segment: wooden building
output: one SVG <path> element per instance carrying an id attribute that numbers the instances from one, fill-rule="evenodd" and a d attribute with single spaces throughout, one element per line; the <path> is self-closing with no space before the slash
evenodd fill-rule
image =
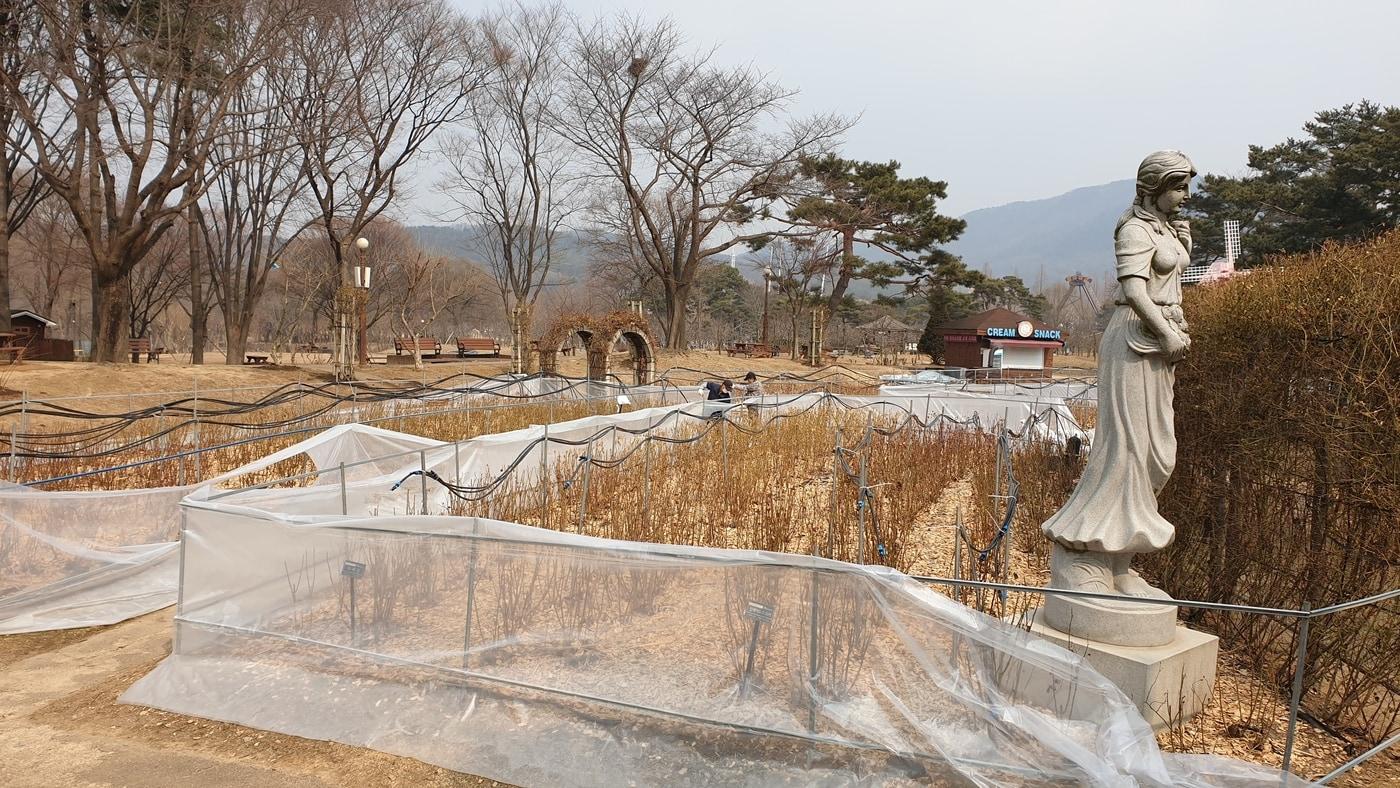
<path id="1" fill-rule="evenodd" d="M 946 367 L 993 370 L 989 375 L 1003 377 L 1042 377 L 1051 374 L 1055 352 L 1064 346 L 1064 340 L 1060 330 L 1011 310 L 1000 307 L 950 321 L 934 329 L 944 340 Z"/>
<path id="2" fill-rule="evenodd" d="M 24 347 L 22 358 L 30 360 L 74 361 L 73 342 L 68 339 L 49 338 L 48 330 L 56 328 L 58 324 L 34 312 L 27 310 L 16 310 L 11 312 L 12 326 L 10 336 L 5 338 L 7 345 Z"/>

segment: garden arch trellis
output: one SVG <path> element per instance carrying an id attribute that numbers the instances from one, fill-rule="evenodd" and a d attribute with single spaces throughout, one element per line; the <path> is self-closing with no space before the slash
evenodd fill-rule
<path id="1" fill-rule="evenodd" d="M 575 336 L 580 337 L 587 356 L 587 377 L 592 380 L 605 380 L 616 374 L 611 367 L 612 348 L 620 341 L 624 342 L 631 355 L 633 384 L 647 385 L 655 378 L 656 362 L 655 345 L 644 317 L 629 311 L 617 311 L 603 316 L 564 314 L 554 321 L 538 341 L 540 373 L 558 374 L 558 359 L 567 341 Z"/>

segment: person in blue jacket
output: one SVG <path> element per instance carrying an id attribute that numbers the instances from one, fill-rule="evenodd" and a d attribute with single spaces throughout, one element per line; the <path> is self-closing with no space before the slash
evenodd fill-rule
<path id="1" fill-rule="evenodd" d="M 733 384 L 732 380 L 725 379 L 718 383 L 711 381 L 705 383 L 704 387 L 706 391 L 708 401 L 730 402 L 732 394 Z"/>

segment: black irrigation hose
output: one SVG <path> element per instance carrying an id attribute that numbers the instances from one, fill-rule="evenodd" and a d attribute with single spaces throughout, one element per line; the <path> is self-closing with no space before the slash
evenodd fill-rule
<path id="1" fill-rule="evenodd" d="M 42 401 L 0 405 L 0 417 L 25 415 L 105 422 L 94 427 L 60 432 L 0 434 L 0 446 L 12 446 L 13 456 L 36 459 L 89 459 L 117 454 L 144 446 L 195 423 L 259 431 L 284 429 L 310 421 L 345 404 L 371 404 L 394 400 L 420 400 L 436 396 L 491 395 L 505 399 L 531 400 L 539 396 L 503 393 L 500 389 L 535 379 L 570 380 L 569 386 L 549 394 L 558 394 L 581 386 L 597 384 L 627 388 L 617 376 L 609 375 L 607 380 L 573 379 L 539 373 L 509 380 L 466 372 L 453 374 L 430 383 L 349 384 L 333 383 L 313 384 L 287 383 L 252 401 L 189 397 L 125 412 L 98 413 Z M 236 421 L 232 417 L 290 404 L 312 396 L 328 400 L 326 406 L 281 420 L 254 422 Z M 182 420 L 143 438 L 103 450 L 96 449 L 144 419 L 182 417 Z M 814 382 L 834 368 L 854 380 L 857 374 L 838 366 L 830 366 L 806 375 L 779 374 L 762 377 L 765 381 L 784 380 Z M 679 387 L 671 378 L 674 371 L 693 372 L 710 377 L 720 377 L 716 373 L 690 368 L 675 368 L 656 378 L 655 385 Z M 490 383 L 485 386 L 447 386 L 449 382 L 463 378 Z M 113 394 L 113 399 L 135 395 Z"/>
<path id="2" fill-rule="evenodd" d="M 421 401 L 430 397 L 482 396 L 487 395 L 509 400 L 533 400 L 560 395 L 580 387 L 601 382 L 571 378 L 567 386 L 542 394 L 525 395 L 504 393 L 492 387 L 470 388 L 444 388 L 437 385 L 413 387 L 405 390 L 355 389 L 350 397 L 326 393 L 325 387 L 310 388 L 303 394 L 291 397 L 270 395 L 252 403 L 234 403 L 237 407 L 210 414 L 201 407 L 197 415 L 194 410 L 180 405 L 193 399 L 182 400 L 169 404 L 169 410 L 144 409 L 126 414 L 89 415 L 84 418 L 117 419 L 110 424 L 69 432 L 34 435 L 14 436 L 14 456 L 38 459 L 89 459 L 117 454 L 147 445 L 194 423 L 254 431 L 282 430 L 312 421 L 346 404 L 356 405 L 408 400 Z M 321 396 L 331 400 L 322 407 L 284 419 L 261 422 L 243 422 L 226 419 L 226 415 L 251 412 L 272 406 L 285 404 L 307 396 Z M 144 418 L 154 415 L 166 416 L 171 413 L 188 413 L 191 417 L 124 444 L 99 450 L 93 448 L 112 439 Z M 36 443 L 39 447 L 68 444 L 65 450 L 34 449 Z M 10 445 L 10 435 L 0 435 L 0 445 Z M 53 415 L 42 409 L 28 411 L 37 415 Z M 530 378 L 504 382 L 510 385 Z M 499 379 L 483 378 L 495 382 Z"/>
<path id="3" fill-rule="evenodd" d="M 887 405 L 892 403 L 851 404 L 837 395 L 822 394 L 802 409 L 785 413 L 775 413 L 758 428 L 745 427 L 730 419 L 730 413 L 740 410 L 776 409 L 791 404 L 796 398 L 784 402 L 736 404 L 719 414 L 703 415 L 674 409 L 656 422 L 643 428 L 629 428 L 616 425 L 606 426 L 584 439 L 570 439 L 543 437 L 531 441 L 503 470 L 488 481 L 474 485 L 465 485 L 449 482 L 434 472 L 412 471 L 390 487 L 392 491 L 413 475 L 423 475 L 438 482 L 457 499 L 472 502 L 479 501 L 503 484 L 536 448 L 546 442 L 569 446 L 588 446 L 614 432 L 642 438 L 623 454 L 603 460 L 592 456 L 592 452 L 581 455 L 570 479 L 570 485 L 584 465 L 591 464 L 601 468 L 618 467 L 650 441 L 676 445 L 685 445 L 699 442 L 722 422 L 747 434 L 758 434 L 779 420 L 801 416 L 829 400 L 848 409 L 858 409 L 875 404 Z M 891 428 L 871 430 L 887 436 L 907 428 L 911 423 L 924 430 L 938 423 L 980 427 L 980 419 L 975 415 L 969 419 L 959 420 L 941 413 L 936 418 L 920 419 L 911 409 L 896 404 L 897 409 L 905 411 L 905 417 Z M 705 422 L 703 429 L 694 435 L 683 438 L 653 435 L 654 431 L 671 420 L 682 417 Z M 877 538 L 880 547 L 878 519 L 874 519 Z M 849 475 L 853 475 L 842 459 L 842 470 Z M 1027 420 L 1038 423 L 1043 413 Z M 870 439 L 869 433 L 860 446 L 867 446 Z M 868 488 L 863 494 L 869 496 Z"/>

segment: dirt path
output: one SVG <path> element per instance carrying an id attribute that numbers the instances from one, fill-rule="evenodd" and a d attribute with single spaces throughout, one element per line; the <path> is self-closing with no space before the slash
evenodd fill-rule
<path id="1" fill-rule="evenodd" d="M 167 609 L 112 627 L 85 631 L 88 636 L 75 640 L 73 634 L 45 633 L 0 638 L 0 657 L 19 657 L 8 662 L 0 658 L 0 786 L 197 786 L 201 788 L 370 785 L 377 786 L 495 786 L 499 783 L 364 749 L 255 730 L 235 725 L 117 704 L 115 698 L 169 652 L 172 610 Z"/>

